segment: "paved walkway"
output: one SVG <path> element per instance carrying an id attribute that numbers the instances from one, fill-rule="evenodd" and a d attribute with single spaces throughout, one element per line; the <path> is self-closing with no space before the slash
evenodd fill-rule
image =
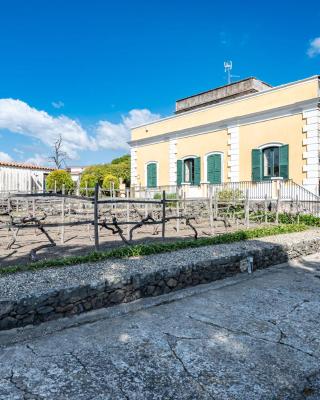
<path id="1" fill-rule="evenodd" d="M 59 321 L 54 321 L 32 328 L 0 333 L 0 400 L 27 399 L 77 400 L 158 399 L 215 399 L 219 400 L 284 399 L 320 399 L 320 254 L 307 257 L 302 261 L 257 272 L 250 276 L 245 274 L 208 285 L 182 291 L 155 299 L 143 299 L 131 305 L 119 306 L 85 315 Z"/>

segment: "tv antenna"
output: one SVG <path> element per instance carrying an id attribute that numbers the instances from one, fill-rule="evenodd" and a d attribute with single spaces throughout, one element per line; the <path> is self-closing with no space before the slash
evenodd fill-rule
<path id="1" fill-rule="evenodd" d="M 229 61 L 225 61 L 224 64 L 224 68 L 227 75 L 227 80 L 228 84 L 230 84 L 233 77 L 240 77 L 237 75 L 232 75 L 231 73 L 233 65 L 231 60 Z"/>

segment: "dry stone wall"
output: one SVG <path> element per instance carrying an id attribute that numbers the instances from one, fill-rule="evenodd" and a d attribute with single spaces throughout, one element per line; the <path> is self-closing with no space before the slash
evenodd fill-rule
<path id="1" fill-rule="evenodd" d="M 158 266 L 144 269 L 144 272 L 136 272 L 111 280 L 101 280 L 66 288 L 52 289 L 40 294 L 36 293 L 13 299 L 0 298 L 0 330 L 15 328 L 69 316 L 104 307 L 109 307 L 121 303 L 126 303 L 146 297 L 156 296 L 189 287 L 214 281 L 235 275 L 244 270 L 245 261 L 249 256 L 253 257 L 253 266 L 254 270 L 285 262 L 290 259 L 318 252 L 320 248 L 320 240 L 316 237 L 311 237 L 291 244 L 281 244 L 252 241 L 244 248 L 237 250 L 237 243 L 228 245 L 230 250 L 230 255 L 226 254 L 196 261 L 186 258 L 184 263 L 174 264 L 175 254 L 171 253 L 173 262 L 170 268 Z M 163 258 L 158 255 L 159 264 Z M 194 253 L 200 249 L 193 249 Z M 153 256 L 153 262 L 157 259 Z M 236 249 L 232 253 L 231 249 Z"/>

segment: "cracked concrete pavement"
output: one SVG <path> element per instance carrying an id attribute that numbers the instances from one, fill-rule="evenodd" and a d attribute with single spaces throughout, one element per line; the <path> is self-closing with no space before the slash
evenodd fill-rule
<path id="1" fill-rule="evenodd" d="M 218 282 L 151 299 L 140 300 L 131 305 L 119 306 L 60 321 L 52 321 L 36 327 L 30 327 L 0 333 L 0 400 L 45 399 L 109 400 L 124 399 L 214 399 L 218 400 L 243 399 L 315 400 L 320 398 L 320 253 L 291 263 L 256 272 L 252 276 L 244 274 Z"/>

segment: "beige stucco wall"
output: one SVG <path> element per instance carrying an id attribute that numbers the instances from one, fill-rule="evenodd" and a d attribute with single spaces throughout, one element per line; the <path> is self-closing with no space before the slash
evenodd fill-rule
<path id="1" fill-rule="evenodd" d="M 137 148 L 137 179 L 138 183 L 142 186 L 146 186 L 146 176 L 145 171 L 147 163 L 153 161 L 158 162 L 157 177 L 158 182 L 156 183 L 160 186 L 164 186 L 169 184 L 169 142 L 162 142 L 160 143 L 154 144 Z"/>
<path id="2" fill-rule="evenodd" d="M 228 145 L 228 136 L 226 130 L 222 130 L 206 134 L 178 139 L 177 142 L 177 159 L 181 159 L 190 156 L 188 155 L 201 157 L 201 180 L 206 182 L 205 170 L 206 166 L 205 165 L 206 158 L 205 157 L 208 153 L 215 152 L 223 152 L 223 174 L 224 176 L 221 178 L 225 181 L 227 178 L 227 163 L 228 159 L 227 155 Z"/>
<path id="3" fill-rule="evenodd" d="M 306 174 L 302 172 L 302 166 L 306 163 L 303 159 L 303 151 L 306 149 L 302 146 L 303 134 L 303 123 L 302 114 L 290 116 L 244 126 L 240 126 L 239 131 L 240 138 L 239 142 L 240 158 L 240 180 L 251 180 L 251 150 L 269 143 L 278 142 L 289 145 L 289 178 L 294 180 L 297 183 L 302 184 L 302 179 L 306 177 Z"/>
<path id="4" fill-rule="evenodd" d="M 311 130 L 315 117 L 303 120 L 303 114 L 293 114 L 300 111 L 293 106 L 290 117 L 285 109 L 282 117 L 272 113 L 268 115 L 270 119 L 237 127 L 237 119 L 232 121 L 232 126 L 228 123 L 224 130 L 173 139 L 174 135 L 171 135 L 171 145 L 166 137 L 159 138 L 157 143 L 145 145 L 135 144 L 137 171 L 137 183 L 145 187 L 146 181 L 145 171 L 147 162 L 154 161 L 158 162 L 158 185 L 167 186 L 174 181 L 174 160 L 184 158 L 188 156 L 201 156 L 201 182 L 206 181 L 206 154 L 217 151 L 223 153 L 223 181 L 251 180 L 251 150 L 270 143 L 280 143 L 289 145 L 289 178 L 300 184 L 309 179 L 307 172 L 303 172 L 303 166 L 307 164 L 302 154 L 308 149 L 302 143 L 307 134 L 303 131 L 308 123 Z M 278 107 L 295 104 L 305 100 L 313 100 L 319 97 L 319 79 L 315 77 L 310 79 L 233 101 L 208 107 L 208 108 L 175 116 L 132 130 L 132 140 L 154 137 L 168 133 L 221 121 L 232 118 L 274 109 Z M 171 175 L 170 174 L 170 150 L 171 152 Z M 240 173 L 232 171 L 232 168 Z M 174 147 L 174 156 L 172 152 Z"/>
<path id="5" fill-rule="evenodd" d="M 268 110 L 275 108 L 300 102 L 306 100 L 318 97 L 319 93 L 319 80 L 315 77 L 312 79 L 296 83 L 288 86 L 280 87 L 253 95 L 227 103 L 223 103 L 212 106 L 208 108 L 187 113 L 175 116 L 137 128 L 133 129 L 131 139 L 135 140 L 175 131 L 219 121 L 230 118 Z"/>

